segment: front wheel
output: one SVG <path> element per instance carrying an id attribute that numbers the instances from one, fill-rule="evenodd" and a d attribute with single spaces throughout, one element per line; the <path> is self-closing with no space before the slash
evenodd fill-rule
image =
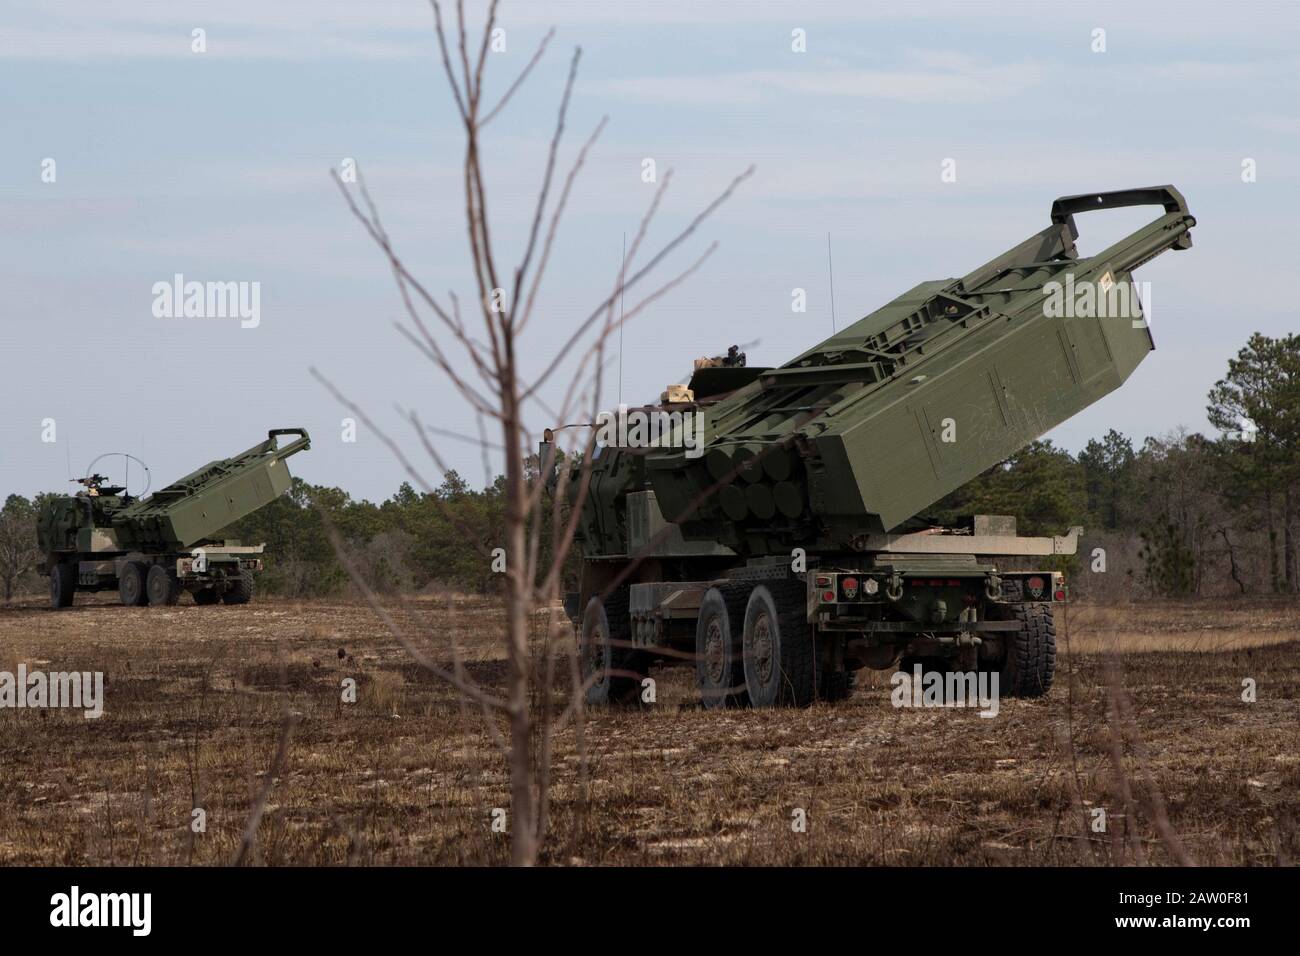
<path id="1" fill-rule="evenodd" d="M 580 672 L 584 682 L 586 703 L 595 706 L 633 703 L 638 700 L 644 671 L 639 654 L 632 644 L 629 610 L 629 592 L 627 587 L 620 587 L 602 599 L 599 595 L 591 598 L 585 610 L 579 644 Z"/>
<path id="2" fill-rule="evenodd" d="M 53 566 L 50 573 L 50 585 L 51 607 L 59 610 L 73 605 L 75 599 L 76 579 L 77 575 L 74 565 L 61 562 Z"/>

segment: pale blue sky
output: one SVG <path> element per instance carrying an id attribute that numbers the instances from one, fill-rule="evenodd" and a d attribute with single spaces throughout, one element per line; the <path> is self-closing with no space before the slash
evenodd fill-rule
<path id="1" fill-rule="evenodd" d="M 558 35 L 540 69 L 488 135 L 494 226 L 504 260 L 518 248 L 571 48 L 584 50 L 564 157 L 604 114 L 611 121 L 578 185 L 526 350 L 535 368 L 611 284 L 624 230 L 633 230 L 652 190 L 639 179 L 643 157 L 676 171 L 656 236 L 665 237 L 751 162 L 757 174 L 670 265 L 680 267 L 714 238 L 721 246 L 702 271 L 626 330 L 623 398 L 648 401 L 700 356 L 745 342 L 753 364 L 780 364 L 830 333 L 825 234 L 833 234 L 836 311 L 842 326 L 925 279 L 961 275 L 1044 226 L 1056 195 L 1174 182 L 1199 220 L 1191 252 L 1165 255 L 1138 274 L 1154 288 L 1156 350 L 1123 388 L 1051 434 L 1071 450 L 1113 426 L 1138 438 L 1182 425 L 1204 429 L 1204 395 L 1251 331 L 1281 334 L 1298 329 L 1292 282 L 1300 139 L 1300 13 L 1294 4 L 919 4 L 515 1 L 501 6 L 508 50 L 489 59 L 489 85 L 502 90 L 551 24 Z M 3 304 L 0 494 L 60 488 L 98 452 L 123 450 L 146 459 L 159 483 L 256 442 L 268 427 L 306 425 L 315 448 L 292 462 L 296 474 L 377 500 L 393 492 L 404 474 L 373 435 L 340 441 L 342 411 L 307 371 L 313 364 L 407 443 L 395 402 L 441 427 L 475 433 L 474 422 L 452 390 L 391 328 L 401 306 L 382 259 L 349 215 L 327 174 L 346 157 L 358 158 L 399 249 L 431 288 L 471 294 L 459 179 L 460 141 L 432 41 L 431 11 L 421 2 L 6 2 L 0 14 L 0 300 Z M 151 286 L 179 272 L 192 279 L 260 281 L 262 321 L 154 319 Z M 1080 221 L 1085 253 L 1142 221 L 1141 211 Z M 442 453 L 474 483 L 484 476 L 476 448 L 443 441 Z M 793 287 L 808 289 L 808 313 L 790 313 Z M 58 443 L 41 443 L 43 418 L 58 421 Z M 958 182 L 940 182 L 940 163 L 956 158 Z M 207 30 L 207 53 L 190 52 L 193 28 Z M 792 29 L 807 31 L 807 53 L 790 51 Z M 1245 157 L 1257 161 L 1258 182 L 1240 181 Z M 41 161 L 56 160 L 57 182 L 41 182 Z M 1091 52 L 1095 27 L 1106 29 L 1107 52 Z"/>

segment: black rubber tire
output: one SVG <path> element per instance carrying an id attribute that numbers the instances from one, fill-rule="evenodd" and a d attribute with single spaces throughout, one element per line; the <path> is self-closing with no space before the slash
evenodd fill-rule
<path id="1" fill-rule="evenodd" d="M 598 595 L 591 598 L 584 612 L 579 642 L 580 672 L 586 686 L 585 699 L 588 705 L 596 706 L 636 704 L 640 701 L 641 683 L 646 675 L 643 657 L 632 644 L 631 625 L 629 613 L 629 589 L 625 586 L 616 589 L 603 599 Z"/>
<path id="2" fill-rule="evenodd" d="M 209 587 L 197 590 L 193 592 L 194 604 L 201 606 L 207 606 L 215 604 L 220 601 L 220 597 L 215 590 Z"/>
<path id="3" fill-rule="evenodd" d="M 119 596 L 122 604 L 126 606 L 143 606 L 147 601 L 145 585 L 146 567 L 138 562 L 129 562 L 124 565 L 119 581 Z"/>
<path id="4" fill-rule="evenodd" d="M 253 577 L 251 573 L 245 572 L 231 582 L 229 587 L 222 595 L 223 602 L 230 605 L 240 605 L 249 603 L 252 599 L 254 592 Z"/>
<path id="5" fill-rule="evenodd" d="M 697 685 L 700 691 L 702 704 L 707 709 L 720 709 L 743 706 L 748 702 L 742 659 L 742 632 L 749 592 L 747 586 L 729 583 L 710 588 L 702 600 L 697 621 L 695 643 Z"/>
<path id="6" fill-rule="evenodd" d="M 146 576 L 145 587 L 148 603 L 152 606 L 166 606 L 175 605 L 178 601 L 182 590 L 175 576 L 162 565 L 153 565 Z"/>
<path id="7" fill-rule="evenodd" d="M 1034 698 L 1047 695 L 1053 683 L 1056 659 L 1056 638 L 1052 605 L 1048 603 L 1021 603 L 1006 606 L 1012 620 L 1018 621 L 1021 625 L 1019 631 L 1007 632 L 1008 642 L 999 677 L 1000 694 L 1010 697 Z"/>
<path id="8" fill-rule="evenodd" d="M 50 590 L 51 608 L 60 609 L 72 606 L 75 599 L 77 573 L 74 565 L 68 563 L 60 562 L 52 566 L 50 574 Z"/>
<path id="9" fill-rule="evenodd" d="M 806 616 L 806 590 L 802 581 L 786 581 L 756 585 L 747 603 L 743 632 L 743 669 L 749 698 L 753 707 L 810 706 L 816 698 L 821 676 L 814 634 Z"/>

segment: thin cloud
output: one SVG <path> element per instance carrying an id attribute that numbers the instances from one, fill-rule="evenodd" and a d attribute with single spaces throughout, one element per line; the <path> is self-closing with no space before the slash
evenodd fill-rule
<path id="1" fill-rule="evenodd" d="M 173 33 L 159 31 L 156 27 L 146 31 L 89 23 L 81 26 L 32 28 L 10 27 L 0 31 L 0 60 L 85 62 L 107 60 L 172 59 L 193 58 L 191 27 L 179 28 Z M 205 56 L 217 59 L 227 58 L 296 61 L 336 58 L 379 60 L 428 58 L 433 50 L 428 42 L 416 42 L 409 33 L 406 39 L 380 39 L 357 36 L 319 35 L 314 36 L 223 33 L 220 28 L 203 27 L 207 31 Z"/>
<path id="2" fill-rule="evenodd" d="M 708 107 L 757 103 L 776 93 L 893 101 L 907 103 L 973 104 L 1009 99 L 1041 84 L 1045 69 L 1033 62 L 999 65 L 974 65 L 965 60 L 950 68 L 858 69 L 749 71 L 717 75 L 671 76 L 646 76 L 613 81 L 603 88 L 617 97 Z"/>

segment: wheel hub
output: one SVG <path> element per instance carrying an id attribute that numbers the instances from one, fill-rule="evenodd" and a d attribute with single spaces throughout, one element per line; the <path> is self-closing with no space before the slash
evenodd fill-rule
<path id="1" fill-rule="evenodd" d="M 594 677 L 597 685 L 603 684 L 607 677 L 607 669 L 605 659 L 607 642 L 602 627 L 596 626 L 591 632 L 587 648 L 587 655 L 588 675 Z"/>
<path id="2" fill-rule="evenodd" d="M 773 675 L 774 665 L 774 653 L 770 619 L 766 613 L 758 616 L 754 623 L 753 638 L 751 642 L 753 659 L 757 675 L 762 685 L 770 684 Z"/>
<path id="3" fill-rule="evenodd" d="M 716 685 L 721 684 L 724 678 L 724 644 L 720 622 L 715 618 L 709 622 L 706 637 L 704 658 L 706 674 L 711 682 Z"/>

